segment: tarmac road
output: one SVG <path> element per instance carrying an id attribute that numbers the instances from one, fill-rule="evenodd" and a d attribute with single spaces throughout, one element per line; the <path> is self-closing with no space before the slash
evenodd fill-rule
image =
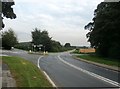
<path id="1" fill-rule="evenodd" d="M 51 54 L 44 56 L 29 54 L 25 51 L 17 50 L 13 50 L 15 51 L 3 51 L 3 54 L 15 56 L 19 56 L 24 58 L 30 61 L 31 61 L 38 66 L 44 71 L 48 74 L 51 79 L 55 84 L 58 87 L 99 87 L 104 88 L 108 87 L 112 88 L 114 87 L 118 87 L 118 74 L 120 73 L 112 70 L 109 70 L 105 68 L 99 67 L 95 65 L 91 64 L 76 60 L 67 52 L 61 53 Z"/>

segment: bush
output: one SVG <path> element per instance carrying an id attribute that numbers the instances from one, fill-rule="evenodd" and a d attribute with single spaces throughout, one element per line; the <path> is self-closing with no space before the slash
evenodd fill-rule
<path id="1" fill-rule="evenodd" d="M 2 33 L 2 46 L 5 50 L 6 49 L 10 50 L 11 48 L 12 47 L 16 46 L 14 45 L 18 43 L 17 38 L 13 30 L 11 29 L 9 29 L 9 30 Z"/>

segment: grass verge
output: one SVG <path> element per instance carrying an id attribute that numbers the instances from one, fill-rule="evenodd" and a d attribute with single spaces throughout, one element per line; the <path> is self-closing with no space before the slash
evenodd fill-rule
<path id="1" fill-rule="evenodd" d="M 120 60 L 116 59 L 114 59 L 106 58 L 95 55 L 80 55 L 76 57 L 84 59 L 86 60 L 95 62 L 108 65 L 113 66 L 120 67 Z"/>
<path id="2" fill-rule="evenodd" d="M 79 51 L 80 50 L 76 50 L 72 52 L 70 53 L 73 54 L 71 53 L 75 54 L 80 54 Z"/>
<path id="3" fill-rule="evenodd" d="M 37 66 L 36 66 L 32 63 L 28 61 L 18 57 L 14 57 L 4 56 L 2 57 L 2 61 L 8 65 L 13 76 L 16 81 L 17 85 L 17 87 L 52 87 L 52 85 L 51 85 L 43 74 Z"/>

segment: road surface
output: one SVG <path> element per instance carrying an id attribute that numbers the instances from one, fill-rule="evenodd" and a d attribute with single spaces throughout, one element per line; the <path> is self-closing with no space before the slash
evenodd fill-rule
<path id="1" fill-rule="evenodd" d="M 15 51 L 3 51 L 3 54 L 15 56 L 18 56 L 26 59 L 34 63 L 35 64 L 48 74 L 51 79 L 55 84 L 58 87 L 99 87 L 103 88 L 108 87 L 112 88 L 114 87 L 118 87 L 118 74 L 120 73 L 112 70 L 109 70 L 105 68 L 99 67 L 95 65 L 91 64 L 76 60 L 67 52 L 59 53 L 55 53 L 44 56 L 40 55 L 29 54 L 25 51 L 17 50 L 13 50 Z"/>

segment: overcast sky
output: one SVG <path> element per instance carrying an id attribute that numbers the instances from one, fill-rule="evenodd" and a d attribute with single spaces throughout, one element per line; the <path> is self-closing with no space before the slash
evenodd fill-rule
<path id="1" fill-rule="evenodd" d="M 15 5 L 13 7 L 15 14 L 16 12 L 17 18 L 13 20 L 9 19 L 5 19 L 4 22 L 6 25 L 7 26 L 3 29 L 6 30 L 9 28 L 12 28 L 15 32 L 20 42 L 31 41 L 31 31 L 33 31 L 33 29 L 37 27 L 38 28 L 42 30 L 46 29 L 49 33 L 50 37 L 52 37 L 52 39 L 58 41 L 62 44 L 64 45 L 67 42 L 71 43 L 71 45 L 81 46 L 85 45 L 87 46 L 90 44 L 87 42 L 86 33 L 89 31 L 84 30 L 84 26 L 91 21 L 93 17 L 94 11 L 99 3 L 105 0 L 22 0 L 24 1 L 18 0 L 13 0 L 15 1 Z"/>

